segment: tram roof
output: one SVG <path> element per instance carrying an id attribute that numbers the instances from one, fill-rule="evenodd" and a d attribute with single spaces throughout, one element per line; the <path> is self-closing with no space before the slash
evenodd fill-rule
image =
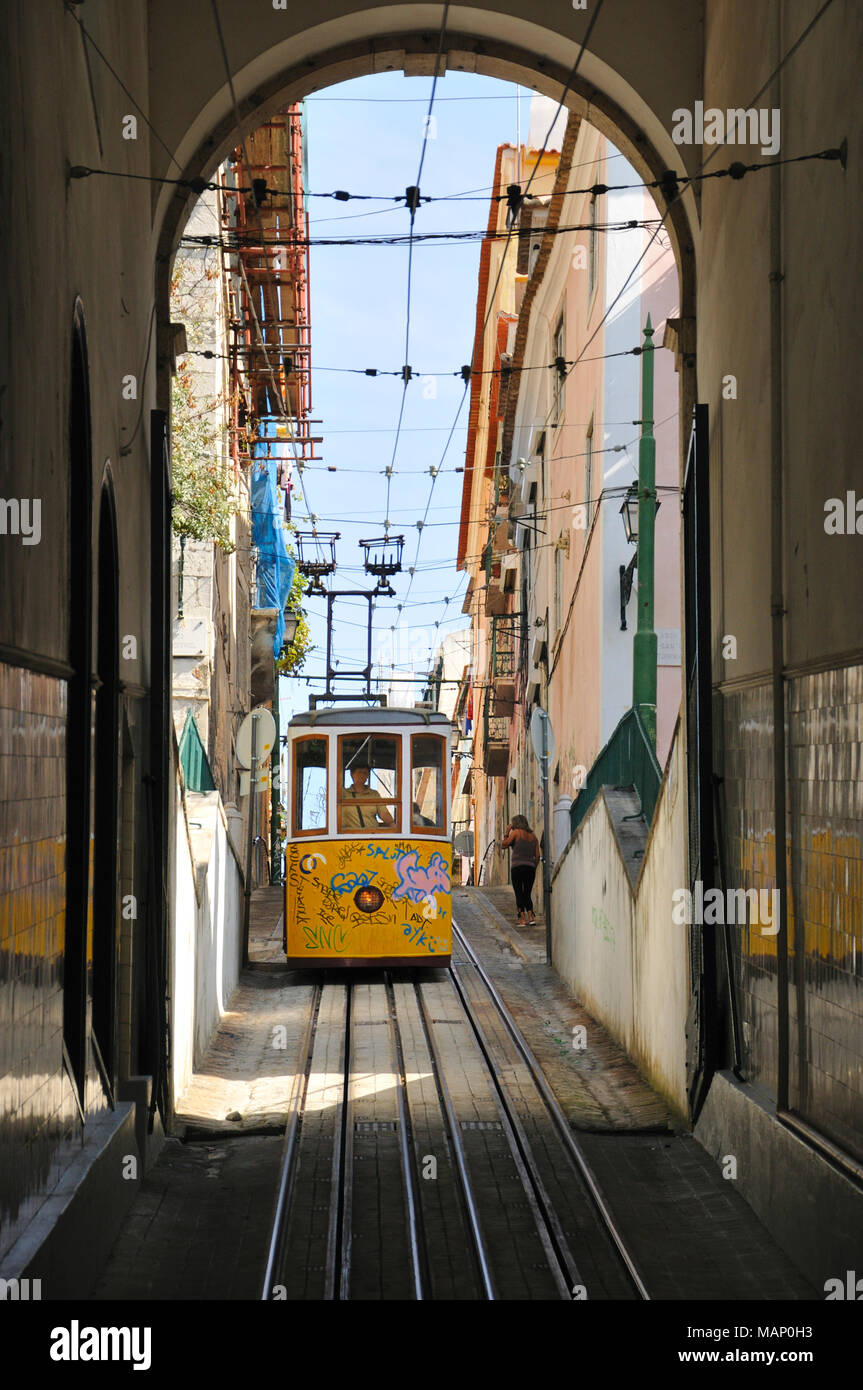
<path id="1" fill-rule="evenodd" d="M 288 728 L 315 726 L 319 727 L 340 726 L 344 725 L 388 727 L 399 726 L 451 726 L 452 722 L 448 716 L 438 711 L 399 707 L 387 708 L 361 706 L 310 710 L 293 715 Z"/>

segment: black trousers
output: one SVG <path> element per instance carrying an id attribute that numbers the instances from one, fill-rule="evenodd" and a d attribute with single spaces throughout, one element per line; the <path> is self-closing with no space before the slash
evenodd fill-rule
<path id="1" fill-rule="evenodd" d="M 528 912 L 532 917 L 534 912 L 531 895 L 536 873 L 536 868 L 531 866 L 516 866 L 511 868 L 511 880 L 515 895 L 517 910 Z"/>

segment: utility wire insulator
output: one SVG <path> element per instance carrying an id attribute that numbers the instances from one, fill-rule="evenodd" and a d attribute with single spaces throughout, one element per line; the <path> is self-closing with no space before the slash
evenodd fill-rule
<path id="1" fill-rule="evenodd" d="M 665 170 L 657 182 L 658 188 L 669 203 L 675 200 L 679 195 L 679 189 L 678 178 L 673 170 Z"/>
<path id="2" fill-rule="evenodd" d="M 401 375 L 406 385 L 412 378 L 413 374 L 412 368 L 409 365 L 404 365 Z"/>
<path id="3" fill-rule="evenodd" d="M 513 224 L 518 217 L 523 201 L 523 196 L 520 184 L 514 183 L 507 186 L 507 210 L 506 224 L 508 228 Z"/>
<path id="4" fill-rule="evenodd" d="M 567 366 L 566 359 L 562 356 L 557 356 L 554 360 L 554 365 L 561 379 L 565 379 Z"/>
<path id="5" fill-rule="evenodd" d="M 405 194 L 405 203 L 413 218 L 420 203 L 420 188 L 417 186 L 407 186 Z"/>
<path id="6" fill-rule="evenodd" d="M 368 376 L 373 377 L 378 374 L 378 369 L 374 368 L 366 368 L 363 373 Z"/>
<path id="7" fill-rule="evenodd" d="M 344 201 L 349 201 L 351 198 L 351 194 L 344 190 L 335 190 L 332 196 L 335 200 Z"/>
<path id="8" fill-rule="evenodd" d="M 460 370 L 460 374 L 465 383 L 469 383 L 472 375 L 472 369 L 470 365 L 464 364 Z"/>

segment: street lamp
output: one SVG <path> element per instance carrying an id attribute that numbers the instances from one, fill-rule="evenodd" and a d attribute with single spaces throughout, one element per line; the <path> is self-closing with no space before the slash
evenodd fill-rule
<path id="1" fill-rule="evenodd" d="M 620 511 L 623 521 L 627 542 L 637 544 L 638 540 L 638 483 L 632 482 L 624 498 Z"/>
<path id="2" fill-rule="evenodd" d="M 283 648 L 290 647 L 295 639 L 299 623 L 299 619 L 297 615 L 286 609 L 284 616 L 284 631 Z"/>

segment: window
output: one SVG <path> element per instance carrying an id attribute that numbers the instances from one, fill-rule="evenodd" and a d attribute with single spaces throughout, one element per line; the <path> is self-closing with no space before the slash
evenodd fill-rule
<path id="1" fill-rule="evenodd" d="M 588 260 L 588 298 L 590 299 L 596 286 L 597 274 L 597 247 L 598 243 L 596 226 L 597 222 L 597 195 L 591 197 L 589 208 Z"/>
<path id="2" fill-rule="evenodd" d="M 339 738 L 339 779 L 338 832 L 380 833 L 384 832 L 399 833 L 401 820 L 400 789 L 400 738 L 390 735 L 346 735 Z"/>
<path id="3" fill-rule="evenodd" d="M 411 828 L 422 833 L 432 829 L 444 831 L 444 785 L 446 744 L 444 739 L 435 735 L 418 734 L 411 737 Z"/>
<path id="4" fill-rule="evenodd" d="M 563 576 L 564 552 L 561 544 L 562 536 L 557 543 L 554 556 L 554 616 L 555 634 L 561 631 L 563 596 Z"/>
<path id="5" fill-rule="evenodd" d="M 552 424 L 557 425 L 563 413 L 564 397 L 564 388 L 566 377 L 566 368 L 555 367 L 554 386 L 553 417 Z M 552 356 L 556 363 L 560 359 L 565 362 L 566 353 L 564 316 L 561 312 L 554 334 Z"/>
<path id="6" fill-rule="evenodd" d="M 593 420 L 591 419 L 585 442 L 585 490 L 584 494 L 586 511 L 586 530 L 590 528 L 593 512 L 592 497 L 593 475 L 593 435 L 594 429 Z"/>
<path id="7" fill-rule="evenodd" d="M 294 834 L 308 834 L 316 831 L 327 833 L 327 739 L 318 737 L 297 739 L 294 745 L 294 815 L 293 820 Z"/>

